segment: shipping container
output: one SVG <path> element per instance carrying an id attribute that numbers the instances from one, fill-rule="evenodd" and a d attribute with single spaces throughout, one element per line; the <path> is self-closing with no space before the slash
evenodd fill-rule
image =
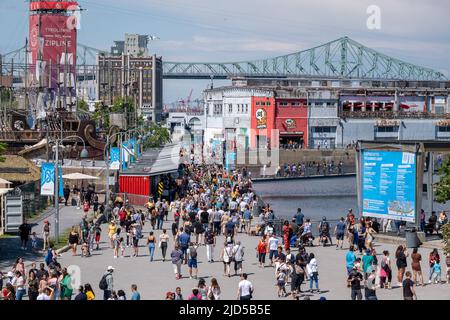
<path id="1" fill-rule="evenodd" d="M 149 176 L 145 176 L 121 175 L 119 178 L 119 192 L 127 194 L 127 199 L 129 200 L 129 204 L 134 205 L 144 205 L 148 200 L 148 198 L 151 192 L 151 188 L 150 183 L 151 179 Z"/>

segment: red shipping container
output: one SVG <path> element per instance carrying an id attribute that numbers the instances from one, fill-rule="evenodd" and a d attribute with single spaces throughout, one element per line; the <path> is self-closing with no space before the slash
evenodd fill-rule
<path id="1" fill-rule="evenodd" d="M 149 196 L 151 191 L 150 188 L 150 176 L 135 176 L 121 175 L 119 178 L 119 192 L 128 194 L 135 195 Z"/>

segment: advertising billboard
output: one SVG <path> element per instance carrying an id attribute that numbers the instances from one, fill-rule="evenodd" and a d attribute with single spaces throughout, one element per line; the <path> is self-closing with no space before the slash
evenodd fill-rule
<path id="1" fill-rule="evenodd" d="M 416 216 L 416 157 L 415 153 L 396 151 L 363 150 L 361 157 L 361 168 L 362 212 L 363 216 L 406 221 L 415 222 Z"/>
<path id="2" fill-rule="evenodd" d="M 32 14 L 29 18 L 30 55 L 28 61 L 36 70 L 34 73 L 36 81 L 40 76 L 46 78 L 49 73 L 49 67 L 51 64 L 52 72 L 52 87 L 56 89 L 58 78 L 63 81 L 64 67 L 65 63 L 67 67 L 67 74 L 66 83 L 75 86 L 76 48 L 77 50 L 77 29 L 73 25 L 71 16 L 62 15 L 40 14 Z M 59 70 L 59 76 L 57 73 L 57 66 L 60 65 Z M 39 63 L 36 61 L 43 61 Z"/>

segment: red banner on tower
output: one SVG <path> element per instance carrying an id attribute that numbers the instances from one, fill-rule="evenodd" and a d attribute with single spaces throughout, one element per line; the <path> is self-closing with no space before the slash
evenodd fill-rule
<path id="1" fill-rule="evenodd" d="M 66 72 L 72 75 L 68 76 L 74 78 L 76 62 L 77 38 L 77 29 L 73 25 L 71 16 L 66 16 L 47 14 L 38 14 L 34 15 L 30 15 L 30 54 L 29 61 L 34 67 L 38 60 L 43 61 L 45 70 L 40 71 L 43 74 L 49 74 L 48 68 L 51 64 L 52 72 L 52 87 L 58 78 L 57 74 L 58 64 L 61 75 L 65 64 L 67 67 Z"/>

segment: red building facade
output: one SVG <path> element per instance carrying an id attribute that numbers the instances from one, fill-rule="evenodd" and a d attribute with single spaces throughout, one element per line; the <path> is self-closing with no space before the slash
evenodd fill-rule
<path id="1" fill-rule="evenodd" d="M 270 144 L 271 148 L 308 148 L 308 107 L 306 98 L 274 98 L 252 97 L 251 116 L 251 129 L 250 144 L 252 149 L 258 146 L 267 146 Z"/>

